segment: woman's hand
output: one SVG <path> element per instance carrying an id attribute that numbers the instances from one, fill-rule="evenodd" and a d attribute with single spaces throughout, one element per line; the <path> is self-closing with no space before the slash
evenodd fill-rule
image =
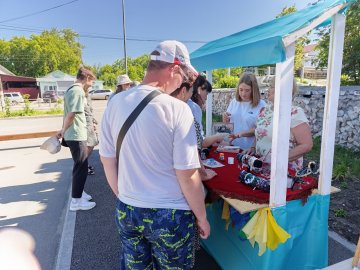
<path id="1" fill-rule="evenodd" d="M 224 112 L 223 115 L 223 122 L 227 123 L 231 122 L 230 121 L 231 114 L 228 112 Z"/>
<path id="2" fill-rule="evenodd" d="M 240 133 L 231 134 L 229 135 L 230 143 L 231 144 L 233 140 L 240 138 L 243 136 L 242 132 L 238 132 Z"/>

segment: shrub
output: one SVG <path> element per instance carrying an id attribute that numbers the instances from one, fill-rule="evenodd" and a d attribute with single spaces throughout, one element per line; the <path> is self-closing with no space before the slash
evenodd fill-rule
<path id="1" fill-rule="evenodd" d="M 342 74 L 341 77 L 341 85 L 344 86 L 355 85 L 355 82 L 354 81 L 349 78 L 351 77 L 346 74 Z"/>
<path id="2" fill-rule="evenodd" d="M 218 82 L 216 83 L 214 87 L 221 88 L 234 88 L 236 87 L 239 80 L 239 78 L 234 76 L 228 76 L 220 78 Z"/>

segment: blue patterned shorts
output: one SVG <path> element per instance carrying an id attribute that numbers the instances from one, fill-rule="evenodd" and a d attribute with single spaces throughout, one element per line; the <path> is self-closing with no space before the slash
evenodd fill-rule
<path id="1" fill-rule="evenodd" d="M 195 218 L 191 210 L 187 210 L 144 208 L 140 208 L 127 205 L 118 200 L 116 212 L 116 221 L 118 228 L 122 245 L 122 249 L 120 257 L 120 269 L 137 269 L 141 270 L 148 269 L 190 269 L 194 259 L 194 252 Z"/>

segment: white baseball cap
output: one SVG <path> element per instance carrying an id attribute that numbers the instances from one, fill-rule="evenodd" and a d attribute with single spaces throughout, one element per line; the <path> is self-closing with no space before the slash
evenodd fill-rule
<path id="1" fill-rule="evenodd" d="M 126 84 L 130 84 L 133 82 L 130 79 L 127 74 L 122 74 L 124 75 L 119 75 L 117 78 L 117 86 L 120 85 Z"/>
<path id="2" fill-rule="evenodd" d="M 197 75 L 198 73 L 195 68 L 191 65 L 190 58 L 188 51 L 185 45 L 182 43 L 178 41 L 174 40 L 168 40 L 160 43 L 155 49 L 155 51 L 159 52 L 160 55 L 151 55 L 151 60 L 155 60 L 182 65 L 186 66 L 194 75 Z"/>
<path id="3" fill-rule="evenodd" d="M 49 138 L 40 146 L 40 149 L 45 150 L 52 154 L 55 154 L 59 152 L 61 148 L 61 145 L 59 139 L 55 136 L 53 136 Z"/>

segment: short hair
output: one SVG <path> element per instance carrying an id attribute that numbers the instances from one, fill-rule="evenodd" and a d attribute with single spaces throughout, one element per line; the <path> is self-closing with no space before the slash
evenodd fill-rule
<path id="1" fill-rule="evenodd" d="M 260 100 L 260 93 L 259 88 L 256 77 L 253 73 L 247 72 L 246 72 L 242 74 L 237 85 L 236 90 L 235 96 L 236 100 L 240 102 L 243 101 L 240 96 L 239 93 L 239 85 L 243 83 L 251 87 L 251 103 L 253 107 L 257 106 L 259 104 Z"/>
<path id="2" fill-rule="evenodd" d="M 201 87 L 205 87 L 206 91 L 209 93 L 213 92 L 212 91 L 212 88 L 211 83 L 207 80 L 205 76 L 201 75 L 199 75 L 195 81 L 193 85 L 193 93 L 191 99 L 194 102 L 200 106 L 201 105 L 200 103 L 201 99 L 199 94 L 198 92 L 198 88 Z"/>
<path id="3" fill-rule="evenodd" d="M 153 71 L 154 70 L 161 70 L 166 68 L 174 64 L 158 60 L 150 60 L 148 65 L 147 70 Z M 160 53 L 159 52 L 155 50 L 149 55 L 160 55 Z"/>
<path id="4" fill-rule="evenodd" d="M 295 79 L 293 79 L 292 95 L 292 99 L 293 98 L 297 95 L 298 91 L 298 86 Z M 269 83 L 269 87 L 275 88 L 275 77 L 271 78 L 271 79 Z"/>
<path id="5" fill-rule="evenodd" d="M 90 69 L 84 67 L 80 67 L 82 68 L 79 68 L 78 73 L 77 71 L 76 79 L 83 80 L 87 78 L 88 77 L 92 78 L 92 79 L 96 80 L 96 76 L 94 74 Z"/>

